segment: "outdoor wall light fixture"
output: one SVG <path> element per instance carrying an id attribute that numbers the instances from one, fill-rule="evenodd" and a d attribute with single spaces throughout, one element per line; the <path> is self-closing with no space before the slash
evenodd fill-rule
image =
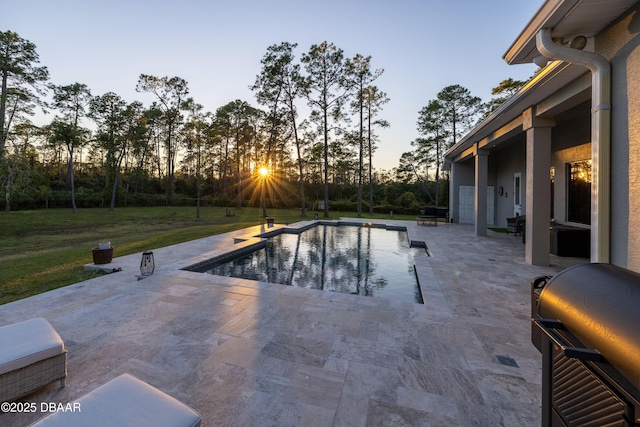
<path id="1" fill-rule="evenodd" d="M 586 46 L 587 42 L 587 38 L 583 36 L 578 36 L 574 38 L 573 38 L 569 44 L 569 48 L 570 47 L 574 49 L 583 50 Z"/>
<path id="2" fill-rule="evenodd" d="M 571 49 L 582 50 L 586 47 L 587 43 L 587 38 L 581 35 L 574 37 L 569 43 L 563 43 L 563 39 L 555 38 L 553 39 L 554 43 L 562 45 L 563 44 L 568 45 Z M 542 68 L 547 65 L 549 59 L 542 55 L 540 55 L 533 58 L 533 62 L 539 67 Z"/>
<path id="3" fill-rule="evenodd" d="M 152 251 L 145 251 L 142 255 L 140 266 L 140 270 L 142 278 L 152 275 L 155 269 L 154 256 Z"/>

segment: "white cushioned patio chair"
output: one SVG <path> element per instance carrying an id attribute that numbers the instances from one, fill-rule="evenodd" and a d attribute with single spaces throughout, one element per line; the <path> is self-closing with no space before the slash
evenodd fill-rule
<path id="1" fill-rule="evenodd" d="M 114 426 L 123 427 L 197 427 L 201 425 L 201 417 L 196 411 L 183 403 L 130 374 L 122 374 L 74 401 L 78 411 L 55 412 L 36 422 L 30 427 L 110 427 Z"/>
<path id="2" fill-rule="evenodd" d="M 32 393 L 37 390 L 56 381 L 60 381 L 60 387 L 64 387 L 67 374 L 67 352 L 59 335 L 47 320 L 40 317 L 0 327 L 0 402 L 11 402 Z"/>

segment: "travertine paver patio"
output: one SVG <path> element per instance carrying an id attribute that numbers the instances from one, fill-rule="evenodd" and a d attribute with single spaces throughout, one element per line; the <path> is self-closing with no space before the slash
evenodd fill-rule
<path id="1" fill-rule="evenodd" d="M 54 384 L 22 400 L 33 402 L 67 403 L 126 371 L 197 409 L 207 426 L 388 426 L 540 426 L 540 356 L 529 340 L 529 283 L 532 277 L 559 272 L 565 264 L 588 261 L 553 258 L 549 268 L 526 266 L 521 238 L 490 232 L 488 237 L 476 237 L 471 226 L 460 225 L 418 226 L 413 222 L 391 221 L 407 227 L 412 240 L 425 240 L 434 257 L 418 259 L 416 265 L 426 304 L 403 303 L 199 274 L 178 269 L 219 252 L 265 229 L 258 227 L 155 250 L 156 272 L 150 277 L 137 282 L 140 254 L 115 259 L 113 265 L 124 270 L 0 307 L 0 325 L 39 316 L 47 318 L 61 335 L 68 349 L 68 385 L 60 390 Z M 24 426 L 44 415 L 36 414 L 0 414 L 0 426 Z"/>

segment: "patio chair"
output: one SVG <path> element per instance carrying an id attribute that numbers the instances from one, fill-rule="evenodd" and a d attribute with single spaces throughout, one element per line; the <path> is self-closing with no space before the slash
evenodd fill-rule
<path id="1" fill-rule="evenodd" d="M 0 402 L 11 402 L 27 395 L 43 387 L 56 381 L 60 381 L 60 387 L 64 387 L 67 373 L 66 369 L 67 353 L 62 340 L 58 334 L 48 321 L 42 318 L 32 319 L 0 327 Z"/>
<path id="2" fill-rule="evenodd" d="M 524 215 L 517 215 L 511 218 L 507 218 L 507 236 L 511 231 L 516 237 L 518 234 L 522 235 L 525 226 L 526 218 Z"/>
<path id="3" fill-rule="evenodd" d="M 198 427 L 201 423 L 201 417 L 197 412 L 185 404 L 131 375 L 123 374 L 68 404 L 68 410 L 54 412 L 31 425 L 31 427 L 86 427 L 116 426 L 123 427 L 131 426 L 142 427 L 148 426 L 161 427 Z"/>

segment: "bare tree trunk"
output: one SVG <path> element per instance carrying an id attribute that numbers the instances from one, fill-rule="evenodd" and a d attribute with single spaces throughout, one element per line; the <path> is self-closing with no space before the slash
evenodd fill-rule
<path id="1" fill-rule="evenodd" d="M 261 194 L 262 214 L 265 219 L 267 216 L 266 206 L 265 193 L 266 177 L 262 177 L 261 181 Z"/>
<path id="2" fill-rule="evenodd" d="M 371 124 L 371 111 L 369 107 L 368 120 L 368 166 L 369 188 L 369 212 L 372 216 L 374 212 L 373 182 L 372 175 L 373 166 L 372 168 L 372 149 Z"/>
<path id="3" fill-rule="evenodd" d="M 328 153 L 329 149 L 328 134 L 328 119 L 327 110 L 328 109 L 324 108 L 324 154 L 323 152 L 324 160 L 324 218 L 329 218 L 329 184 L 328 180 L 329 176 L 329 170 Z M 326 106 L 326 98 L 324 104 Z"/>
<path id="4" fill-rule="evenodd" d="M 2 72 L 2 80 L 0 86 L 0 145 L 0 158 L 4 156 L 4 150 L 7 136 L 5 128 L 6 128 L 5 120 L 6 112 L 6 99 L 8 79 L 8 72 Z"/>
<path id="5" fill-rule="evenodd" d="M 16 154 L 13 162 L 13 166 L 9 164 L 9 158 L 6 159 L 9 172 L 6 179 L 5 190 L 5 211 L 9 212 L 11 208 L 11 194 L 14 180 L 18 166 L 18 151 L 16 148 Z M 2 161 L 2 156 L 0 152 L 0 161 Z"/>
<path id="6" fill-rule="evenodd" d="M 7 178 L 5 188 L 5 211 L 8 212 L 10 211 L 10 197 L 12 185 L 13 177 L 13 168 L 10 168 L 10 172 Z"/>
<path id="7" fill-rule="evenodd" d="M 223 188 L 222 190 L 225 197 L 228 196 L 227 191 L 227 173 L 229 153 L 229 142 L 228 138 L 225 138 L 224 153 L 224 157 L 222 165 L 222 174 Z"/>
<path id="8" fill-rule="evenodd" d="M 289 110 L 290 108 L 292 124 L 297 155 L 297 160 L 299 172 L 300 186 L 301 213 L 301 216 L 306 216 L 306 203 L 305 199 L 304 178 L 303 163 L 301 153 L 300 141 L 298 135 L 295 113 L 293 106 L 293 102 L 290 100 Z"/>
<path id="9" fill-rule="evenodd" d="M 364 127 L 363 118 L 363 94 L 361 88 L 359 95 L 359 112 L 360 116 L 359 135 L 358 139 L 359 145 L 359 156 L 358 179 L 357 204 L 357 213 L 358 217 L 362 217 L 362 204 L 363 182 L 363 174 L 364 170 L 363 163 L 363 153 L 364 147 L 363 138 L 364 134 L 363 125 Z"/>
<path id="10" fill-rule="evenodd" d="M 111 197 L 109 209 L 110 212 L 113 212 L 115 207 L 115 202 L 116 198 L 117 188 L 119 178 L 120 168 L 119 166 L 116 166 L 115 171 L 113 184 Z"/>
<path id="11" fill-rule="evenodd" d="M 200 219 L 201 190 L 201 170 L 200 162 L 201 164 L 200 155 L 200 143 L 198 143 L 196 161 L 197 161 L 196 170 L 196 179 L 197 201 L 196 218 Z"/>
<path id="12" fill-rule="evenodd" d="M 66 146 L 68 147 L 69 157 L 67 176 L 68 181 L 70 185 L 71 191 L 72 212 L 75 213 L 77 212 L 77 208 L 75 196 L 75 186 L 73 169 L 74 157 L 74 149 L 71 142 Z"/>
<path id="13" fill-rule="evenodd" d="M 238 175 L 237 180 L 238 178 L 237 189 L 237 199 L 236 208 L 241 210 L 242 206 L 242 180 L 240 168 L 239 163 L 238 164 L 237 173 Z"/>
<path id="14" fill-rule="evenodd" d="M 126 147 L 123 147 L 121 152 L 116 162 L 115 167 L 114 179 L 110 204 L 109 211 L 112 212 L 114 211 L 117 192 L 117 188 L 119 180 L 121 165 L 123 160 L 126 153 Z"/>

